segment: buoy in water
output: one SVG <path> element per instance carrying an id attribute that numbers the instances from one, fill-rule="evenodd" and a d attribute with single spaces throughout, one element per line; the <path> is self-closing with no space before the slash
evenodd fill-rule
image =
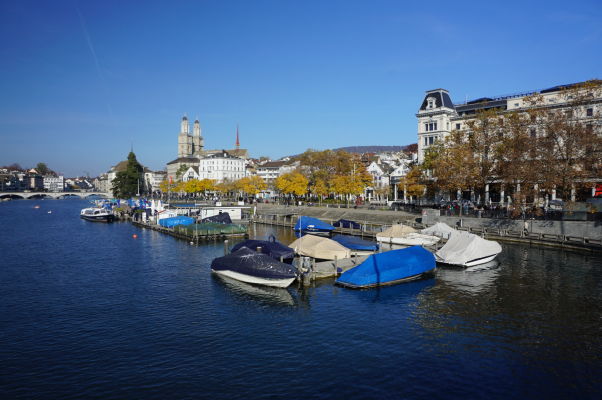
<path id="1" fill-rule="evenodd" d="M 48 214 L 51 214 L 53 212 L 50 210 L 49 209 Z"/>
<path id="2" fill-rule="evenodd" d="M 131 236 L 135 239 L 138 237 L 136 236 L 138 235 L 134 234 Z"/>
<path id="3" fill-rule="evenodd" d="M 38 209 L 41 207 L 39 205 L 35 205 L 34 208 L 34 209 Z"/>

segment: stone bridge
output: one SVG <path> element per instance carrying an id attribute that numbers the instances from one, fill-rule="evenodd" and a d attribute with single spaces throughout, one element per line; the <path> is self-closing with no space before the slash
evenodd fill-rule
<path id="1" fill-rule="evenodd" d="M 71 197 L 78 197 L 83 199 L 94 196 L 107 198 L 111 196 L 107 193 L 101 192 L 0 192 L 0 199 L 7 198 L 20 198 L 24 199 L 37 198 L 50 198 L 57 199 Z"/>

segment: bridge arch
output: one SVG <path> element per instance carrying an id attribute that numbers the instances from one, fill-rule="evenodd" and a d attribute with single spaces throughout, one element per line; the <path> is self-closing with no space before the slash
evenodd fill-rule
<path id="1" fill-rule="evenodd" d="M 66 192 L 64 193 L 57 194 L 55 198 L 58 199 L 64 199 L 70 197 L 74 197 L 83 198 L 82 194 L 70 192 Z"/>
<path id="2" fill-rule="evenodd" d="M 0 198 L 11 199 L 25 199 L 25 198 L 22 193 L 2 193 L 1 195 L 0 193 Z"/>

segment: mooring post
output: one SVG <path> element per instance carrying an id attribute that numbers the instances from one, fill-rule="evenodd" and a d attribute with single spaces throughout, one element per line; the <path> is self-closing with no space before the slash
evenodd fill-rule
<path id="1" fill-rule="evenodd" d="M 260 252 L 261 254 L 262 248 L 261 246 L 257 246 L 256 250 L 259 254 Z"/>
<path id="2" fill-rule="evenodd" d="M 226 240 L 228 239 L 224 240 L 224 255 L 227 255 L 228 253 L 228 240 Z"/>

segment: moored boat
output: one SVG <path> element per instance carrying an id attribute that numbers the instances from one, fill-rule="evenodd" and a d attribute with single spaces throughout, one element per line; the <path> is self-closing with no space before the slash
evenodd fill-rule
<path id="1" fill-rule="evenodd" d="M 277 287 L 287 287 L 297 278 L 297 271 L 293 266 L 280 262 L 269 256 L 252 250 L 246 247 L 241 247 L 240 249 L 222 257 L 217 258 L 212 261 L 211 268 L 214 273 L 248 283 Z"/>
<path id="2" fill-rule="evenodd" d="M 316 218 L 305 216 L 300 216 L 294 227 L 294 231 L 309 232 L 329 232 L 335 229 L 335 227 L 331 225 Z"/>
<path id="3" fill-rule="evenodd" d="M 91 207 L 93 208 L 85 208 L 81 210 L 80 215 L 81 218 L 89 221 L 98 222 L 110 222 L 114 221 L 115 217 L 112 211 L 102 208 Z"/>
<path id="4" fill-rule="evenodd" d="M 440 238 L 436 236 L 419 233 L 413 228 L 409 226 L 398 224 L 391 227 L 382 232 L 376 233 L 376 239 L 378 242 L 385 243 L 408 246 L 428 246 L 433 245 L 440 241 Z"/>
<path id="5" fill-rule="evenodd" d="M 371 254 L 379 250 L 379 246 L 376 242 L 369 241 L 353 236 L 341 235 L 335 235 L 332 239 L 347 248 L 351 250 L 354 254 L 363 255 Z"/>
<path id="6" fill-rule="evenodd" d="M 408 248 L 389 251 L 370 255 L 367 259 L 357 266 L 345 272 L 339 277 L 335 283 L 340 286 L 356 289 L 371 288 L 381 286 L 386 286 L 420 279 L 433 271 L 436 267 L 435 257 L 432 253 L 420 246 L 414 246 Z"/>
<path id="7" fill-rule="evenodd" d="M 446 244 L 435 253 L 437 262 L 445 264 L 466 267 L 470 267 L 487 263 L 495 259 L 502 250 L 501 246 L 498 242 L 484 239 L 472 233 L 460 231 L 457 231 L 452 233 Z"/>
<path id="8" fill-rule="evenodd" d="M 236 244 L 232 247 L 231 252 L 234 252 L 243 247 L 248 248 L 252 250 L 256 250 L 273 258 L 289 264 L 291 264 L 295 254 L 293 249 L 279 242 L 271 235 L 270 240 L 259 240 L 249 239 Z"/>
<path id="9" fill-rule="evenodd" d="M 333 240 L 324 237 L 308 234 L 296 240 L 289 245 L 290 248 L 294 249 L 295 253 L 301 256 L 306 256 L 321 260 L 339 260 L 351 257 L 351 250 L 345 247 Z"/>

